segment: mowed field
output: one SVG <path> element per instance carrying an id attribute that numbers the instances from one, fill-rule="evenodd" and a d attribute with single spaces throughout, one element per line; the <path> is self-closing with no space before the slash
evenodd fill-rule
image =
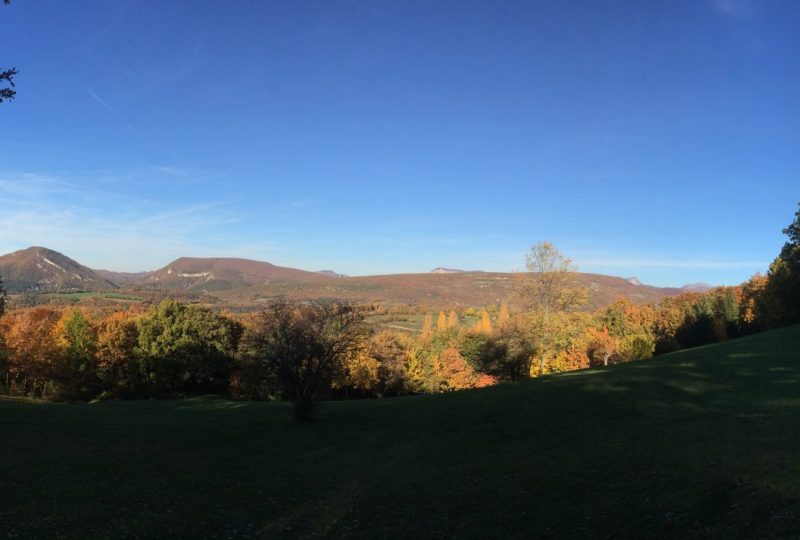
<path id="1" fill-rule="evenodd" d="M 800 526 L 800 327 L 795 327 L 601 370 L 590 370 L 454 394 L 322 403 L 315 421 L 302 425 L 291 424 L 287 404 L 204 400 L 117 402 L 74 405 L 0 401 L 0 538 L 482 538 L 700 538 L 798 537 Z"/>

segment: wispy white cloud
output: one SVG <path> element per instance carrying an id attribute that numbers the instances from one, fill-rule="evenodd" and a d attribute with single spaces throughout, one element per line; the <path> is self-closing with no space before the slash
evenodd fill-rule
<path id="1" fill-rule="evenodd" d="M 26 173 L 15 177 L 6 177 L 0 176 L 0 194 L 6 194 L 21 202 L 28 202 L 29 199 L 43 196 L 73 192 L 77 189 L 76 185 L 63 179 L 51 176 Z"/>
<path id="2" fill-rule="evenodd" d="M 167 206 L 154 199 L 134 198 L 128 193 L 114 190 L 114 183 L 85 181 L 31 173 L 14 175 L 0 173 L 0 195 L 11 202 L 0 215 L 0 254 L 34 245 L 42 245 L 61 251 L 85 264 L 117 270 L 132 271 L 157 268 L 179 256 L 239 255 L 253 253 L 263 256 L 275 249 L 275 245 L 237 236 L 230 231 L 241 219 L 225 201 L 196 201 Z"/>

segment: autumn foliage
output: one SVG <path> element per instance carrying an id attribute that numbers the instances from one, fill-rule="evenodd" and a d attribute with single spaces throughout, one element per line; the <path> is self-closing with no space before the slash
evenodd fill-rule
<path id="1" fill-rule="evenodd" d="M 358 306 L 274 303 L 264 312 L 235 314 L 169 300 L 144 308 L 135 303 L 121 310 L 45 306 L 8 309 L 0 284 L 0 389 L 3 393 L 58 400 L 89 400 L 99 398 L 140 398 L 216 394 L 251 400 L 288 399 L 297 403 L 302 416 L 314 398 L 390 397 L 398 394 L 443 392 L 480 387 L 554 373 L 607 366 L 725 340 L 770 328 L 800 322 L 800 211 L 785 232 L 789 239 L 766 275 L 757 274 L 738 287 L 719 287 L 704 293 L 686 293 L 665 299 L 655 305 L 640 305 L 623 298 L 593 313 L 581 307 L 584 294 L 571 280 L 572 265 L 550 243 L 535 245 L 528 257 L 528 273 L 519 280 L 516 303 L 433 312 L 410 308 L 422 319 L 421 332 L 401 332 L 363 323 Z"/>

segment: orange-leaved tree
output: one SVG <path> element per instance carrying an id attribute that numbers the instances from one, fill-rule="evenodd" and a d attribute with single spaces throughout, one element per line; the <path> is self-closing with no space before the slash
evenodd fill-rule
<path id="1" fill-rule="evenodd" d="M 436 358 L 435 365 L 435 372 L 439 380 L 439 391 L 450 391 L 471 388 L 475 386 L 476 379 L 474 371 L 462 356 L 457 348 L 453 347 L 448 347 L 441 352 Z"/>
<path id="2" fill-rule="evenodd" d="M 447 327 L 450 328 L 457 328 L 459 324 L 458 321 L 458 316 L 454 309 L 453 311 L 452 308 L 448 316 Z"/>

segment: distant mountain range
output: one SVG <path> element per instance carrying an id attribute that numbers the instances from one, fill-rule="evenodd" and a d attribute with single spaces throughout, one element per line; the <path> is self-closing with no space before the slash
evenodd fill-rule
<path id="1" fill-rule="evenodd" d="M 304 299 L 334 298 L 360 302 L 374 302 L 419 305 L 438 308 L 464 306 L 476 306 L 502 302 L 510 297 L 518 274 L 459 270 L 439 267 L 428 273 L 347 277 L 330 270 L 316 272 L 278 266 L 267 262 L 236 258 L 179 258 L 159 270 L 134 273 L 93 270 L 55 251 L 39 246 L 0 256 L 0 273 L 6 289 L 11 293 L 40 292 L 96 291 L 118 289 L 206 294 L 232 304 L 251 304 L 264 302 L 279 295 Z M 665 297 L 708 286 L 695 284 L 682 288 L 662 288 L 643 285 L 635 278 L 623 278 L 596 274 L 576 273 L 576 281 L 590 289 L 592 307 L 605 306 L 620 297 L 626 297 L 637 303 L 656 302 Z"/>

